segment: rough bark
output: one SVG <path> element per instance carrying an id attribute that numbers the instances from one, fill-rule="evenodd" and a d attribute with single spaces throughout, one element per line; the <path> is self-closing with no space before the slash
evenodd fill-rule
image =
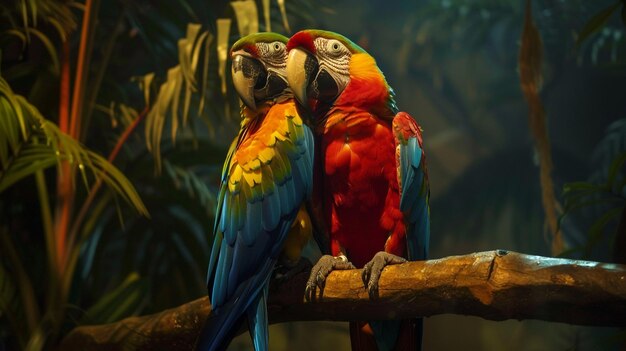
<path id="1" fill-rule="evenodd" d="M 386 268 L 380 280 L 379 299 L 370 300 L 361 280 L 360 270 L 333 272 L 328 278 L 323 295 L 318 294 L 314 302 L 304 302 L 303 294 L 308 272 L 300 273 L 286 283 L 272 288 L 268 304 L 270 323 L 310 320 L 353 320 L 402 318 L 443 314 L 447 313 L 478 316 L 489 320 L 524 319 L 536 319 L 580 325 L 607 326 L 626 326 L 626 266 L 622 265 L 534 256 L 499 250 L 418 262 L 411 262 Z M 152 315 L 128 318 L 116 323 L 98 326 L 85 326 L 74 329 L 63 341 L 61 350 L 119 350 L 131 348 L 142 350 L 156 349 L 177 350 L 191 349 L 211 308 L 207 298 L 202 298 L 181 306 Z"/>

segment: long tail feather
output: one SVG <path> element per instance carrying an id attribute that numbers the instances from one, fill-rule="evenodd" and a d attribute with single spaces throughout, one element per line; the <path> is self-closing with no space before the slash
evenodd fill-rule
<path id="1" fill-rule="evenodd" d="M 215 307 L 210 318 L 207 319 L 196 344 L 196 350 L 201 351 L 218 351 L 225 350 L 232 339 L 236 334 L 239 329 L 248 309 L 257 309 L 257 305 L 262 303 L 265 307 L 268 284 L 276 259 L 271 259 L 266 261 L 254 277 L 238 287 L 237 291 L 233 295 L 234 297 L 221 306 Z M 267 328 L 267 317 L 265 314 L 265 328 Z M 242 301 L 249 301 L 249 303 L 242 303 Z"/>
<path id="2" fill-rule="evenodd" d="M 267 351 L 269 348 L 269 340 L 267 308 L 267 303 L 268 285 L 267 283 L 256 303 L 251 305 L 247 310 L 249 330 L 254 344 L 255 351 Z"/>

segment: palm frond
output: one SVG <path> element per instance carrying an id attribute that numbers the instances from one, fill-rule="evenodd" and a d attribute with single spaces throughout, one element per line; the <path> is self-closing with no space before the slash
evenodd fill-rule
<path id="1" fill-rule="evenodd" d="M 212 35 L 208 32 L 200 32 L 201 25 L 197 24 L 188 24 L 187 36 L 178 42 L 180 64 L 168 69 L 167 79 L 159 88 L 155 102 L 146 118 L 145 132 L 147 148 L 154 154 L 156 171 L 160 171 L 162 166 L 160 145 L 163 135 L 163 131 L 169 116 L 169 120 L 171 127 L 171 140 L 176 140 L 179 125 L 186 126 L 189 114 L 192 93 L 198 92 L 196 75 L 198 71 L 198 64 L 201 52 L 204 51 L 204 55 L 209 55 L 208 45 L 212 40 Z M 149 73 L 140 80 L 145 99 L 149 101 L 151 85 L 153 81 L 154 73 Z M 204 92 L 200 91 L 200 104 L 203 104 Z M 181 94 L 183 99 L 182 106 L 182 116 L 181 113 Z M 204 60 L 205 66 L 209 65 L 208 60 Z M 203 71 L 207 71 L 208 67 L 203 67 Z M 201 88 L 206 89 L 205 84 Z"/>
<path id="2" fill-rule="evenodd" d="M 252 33 L 256 33 L 259 29 L 258 12 L 255 0 L 247 0 L 245 1 L 230 2 L 230 4 L 234 10 L 240 37 L 242 37 Z"/>
<path id="3" fill-rule="evenodd" d="M 609 171 L 613 162 L 621 153 L 626 152 L 626 118 L 622 118 L 612 123 L 606 130 L 604 138 L 600 141 L 593 151 L 592 160 L 592 168 L 594 171 L 589 178 L 589 182 L 600 183 L 606 181 L 609 176 Z"/>
<path id="4" fill-rule="evenodd" d="M 56 125 L 43 117 L 38 110 L 23 97 L 14 93 L 6 82 L 0 76 L 0 110 L 3 116 L 0 126 L 0 192 L 27 176 L 31 176 L 36 172 L 58 164 L 63 160 L 70 162 L 74 171 L 79 171 L 86 186 L 89 187 L 88 171 L 97 179 L 102 179 L 106 185 L 112 189 L 134 207 L 140 214 L 147 215 L 147 210 L 131 182 L 114 166 L 103 157 L 84 147 L 74 139 L 59 130 Z"/>
<path id="5" fill-rule="evenodd" d="M 215 193 L 215 189 L 211 189 L 198 175 L 191 170 L 176 166 L 166 160 L 164 163 L 166 173 L 170 178 L 176 188 L 181 191 L 185 191 L 189 197 L 197 199 L 204 208 L 208 211 L 210 211 L 214 209 L 216 205 Z"/>
<path id="6" fill-rule="evenodd" d="M 78 323 L 79 325 L 88 324 L 102 324 L 111 323 L 138 312 L 141 307 L 146 303 L 145 296 L 147 292 L 147 281 L 141 278 L 136 272 L 131 272 L 120 285 L 108 293 L 102 296 L 99 301 L 86 311 L 83 317 Z"/>
<path id="7" fill-rule="evenodd" d="M 31 39 L 31 34 L 39 39 L 46 49 L 51 59 L 54 68 L 54 72 L 58 73 L 60 66 L 59 60 L 55 46 L 52 41 L 47 35 L 40 31 L 34 28 L 26 28 L 21 30 L 15 29 L 9 29 L 5 31 L 5 35 L 11 35 L 17 37 L 22 43 L 23 47 L 25 47 Z"/>
<path id="8" fill-rule="evenodd" d="M 171 142 L 163 142 L 164 171 L 161 176 L 154 177 L 151 166 L 153 162 L 148 152 L 135 156 L 126 171 L 131 178 L 142 180 L 138 189 L 145 201 L 150 204 L 151 220 L 130 217 L 123 232 L 116 224 L 114 211 L 109 207 L 101 211 L 94 209 L 86 223 L 94 223 L 91 236 L 87 238 L 80 259 L 81 275 L 75 279 L 89 282 L 91 277 L 106 274 L 109 279 L 91 283 L 83 288 L 84 300 L 89 301 L 101 291 L 111 288 L 108 284 L 119 284 L 127 274 L 135 270 L 143 277 L 151 277 L 147 294 L 151 298 L 147 313 L 195 298 L 204 292 L 204 270 L 210 250 L 210 232 L 213 220 L 215 205 L 214 195 L 217 191 L 221 169 L 218 165 L 223 159 L 225 150 L 211 145 L 200 139 L 197 145 L 189 138 L 182 138 L 174 148 Z M 171 284 L 164 286 L 161 282 L 165 279 L 171 279 Z M 199 157 L 206 161 L 198 165 Z M 127 232 L 134 233 L 130 237 Z"/>
<path id="9" fill-rule="evenodd" d="M 230 32 L 231 22 L 232 22 L 230 18 L 221 18 L 217 20 L 217 55 L 219 67 L 218 70 L 221 82 L 221 91 L 224 96 L 227 92 L 227 87 L 226 64 L 229 45 Z"/>
<path id="10" fill-rule="evenodd" d="M 29 37 L 28 29 L 36 28 L 42 22 L 47 23 L 54 27 L 61 39 L 65 41 L 69 33 L 77 27 L 76 17 L 71 8 L 76 7 L 74 1 L 54 0 L 20 0 L 18 4 L 13 3 L 12 6 L 5 4 L 0 4 L 1 12 L 6 13 L 8 17 L 20 18 L 22 23 L 7 21 L 11 28 L 21 28 L 26 36 Z"/>
<path id="11" fill-rule="evenodd" d="M 589 228 L 587 238 L 573 250 L 583 252 L 584 256 L 588 258 L 594 249 L 606 236 L 607 231 L 626 205 L 626 119 L 620 119 L 609 126 L 604 137 L 595 149 L 592 158 L 593 172 L 587 181 L 565 183 L 563 190 L 563 197 L 565 201 L 565 210 L 559 221 L 573 213 L 580 211 L 583 217 L 589 217 L 593 222 Z"/>

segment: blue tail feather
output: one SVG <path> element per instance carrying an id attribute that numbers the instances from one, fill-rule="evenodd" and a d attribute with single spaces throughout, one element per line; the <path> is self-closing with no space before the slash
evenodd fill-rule
<path id="1" fill-rule="evenodd" d="M 236 291 L 232 294 L 232 298 L 222 304 L 212 306 L 213 310 L 211 315 L 206 321 L 196 345 L 196 350 L 203 351 L 212 351 L 225 350 L 239 328 L 241 323 L 245 317 L 247 311 L 251 308 L 256 308 L 256 305 L 261 303 L 265 304 L 269 279 L 276 261 L 277 260 L 271 259 L 265 262 L 256 275 L 237 287 Z M 215 295 L 210 297 L 215 299 Z"/>
<path id="2" fill-rule="evenodd" d="M 267 351 L 269 348 L 269 337 L 268 326 L 267 305 L 268 283 L 266 283 L 265 287 L 255 303 L 250 306 L 247 311 L 249 329 L 254 345 L 255 351 Z"/>

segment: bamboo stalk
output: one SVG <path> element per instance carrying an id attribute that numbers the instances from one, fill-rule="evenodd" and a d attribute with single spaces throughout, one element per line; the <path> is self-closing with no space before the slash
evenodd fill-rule
<path id="1" fill-rule="evenodd" d="M 60 271 L 65 254 L 65 241 L 71 214 L 72 204 L 72 184 L 70 164 L 71 160 L 62 160 L 57 176 L 57 192 L 56 211 L 54 223 L 55 243 L 53 248 L 54 252 L 48 252 L 48 255 L 55 258 L 56 262 L 54 266 L 58 270 L 54 273 L 60 276 Z M 60 130 L 65 133 L 69 133 L 70 125 L 70 91 L 71 87 L 70 78 L 70 45 L 68 39 L 62 43 L 62 59 L 60 80 L 59 125 Z"/>
<path id="2" fill-rule="evenodd" d="M 93 42 L 93 34 L 95 26 L 94 22 L 96 18 L 93 18 L 97 12 L 99 4 L 99 0 L 86 0 L 80 38 L 80 42 L 72 99 L 72 103 L 69 134 L 76 139 L 80 141 L 80 136 L 83 109 L 84 105 L 84 96 L 88 73 L 92 46 Z"/>

